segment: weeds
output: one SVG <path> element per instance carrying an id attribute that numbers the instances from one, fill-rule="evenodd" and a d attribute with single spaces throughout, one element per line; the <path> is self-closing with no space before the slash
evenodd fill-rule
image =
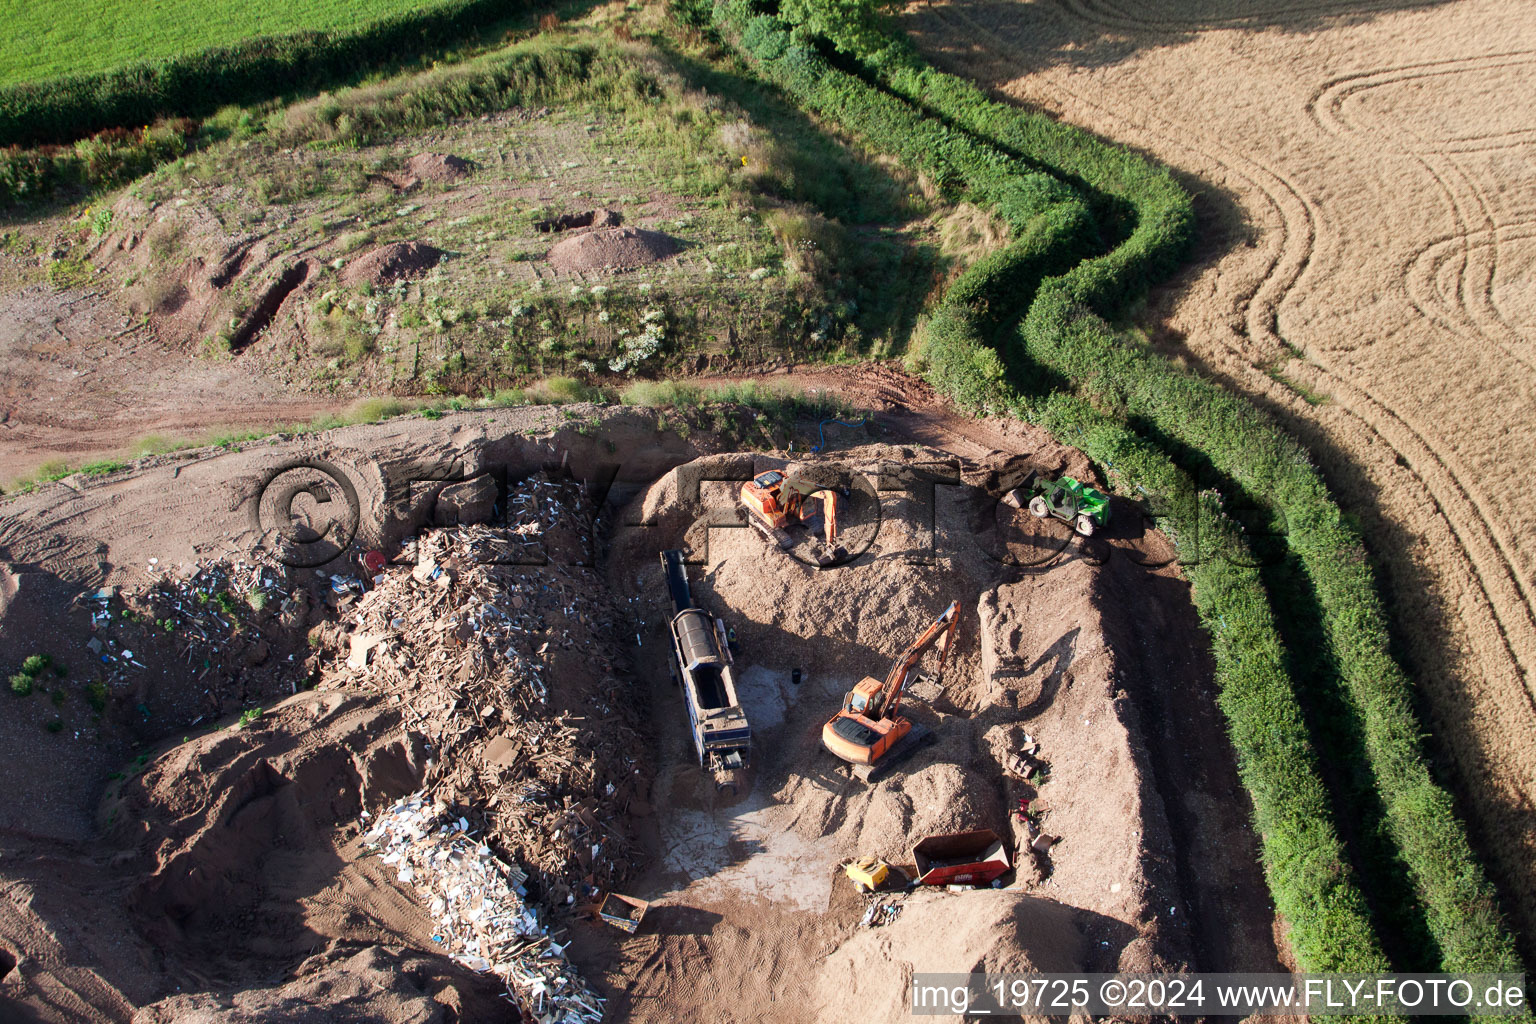
<path id="1" fill-rule="evenodd" d="M 62 679 L 65 672 L 62 665 L 56 666 L 51 656 L 46 654 L 34 654 L 24 659 L 19 672 L 12 674 L 8 680 L 12 693 L 19 697 L 29 696 L 33 691 L 40 677 L 50 669 L 54 667 L 54 674 Z"/>
<path id="2" fill-rule="evenodd" d="M 85 259 L 67 257 L 50 261 L 46 269 L 46 277 L 52 285 L 61 290 L 84 288 L 90 284 L 94 275 L 93 268 Z"/>

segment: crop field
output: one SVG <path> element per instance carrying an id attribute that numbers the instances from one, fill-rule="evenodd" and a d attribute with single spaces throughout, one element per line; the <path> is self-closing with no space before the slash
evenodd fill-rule
<path id="1" fill-rule="evenodd" d="M 203 48 L 228 45 L 253 36 L 344 29 L 377 18 L 415 10 L 424 6 L 413 0 L 298 0 L 277 4 L 248 0 L 214 3 L 207 0 L 166 0 L 152 4 L 121 0 L 88 0 L 78 3 L 55 0 L 0 0 L 0 16 L 7 28 L 6 41 L 0 48 L 0 86 L 69 74 L 102 71 L 140 61 L 160 59 Z"/>
<path id="2" fill-rule="evenodd" d="M 1385 566 L 1386 591 L 1435 734 L 1434 746 L 1471 815 L 1473 831 L 1527 935 L 1536 924 L 1536 622 L 1536 514 L 1519 477 L 1536 439 L 1536 363 L 1532 359 L 1536 125 L 1526 96 L 1536 73 L 1536 28 L 1518 3 L 1247 4 L 1239 17 L 1223 5 L 1183 0 L 1024 3 L 959 1 L 909 7 L 902 23 L 934 63 L 1168 162 L 1196 197 L 1197 247 L 1194 265 L 1154 295 L 1144 318 L 1155 342 L 1268 409 L 1308 446 Z"/>

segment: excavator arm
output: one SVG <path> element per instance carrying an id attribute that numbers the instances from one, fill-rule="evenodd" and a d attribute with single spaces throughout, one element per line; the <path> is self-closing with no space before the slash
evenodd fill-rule
<path id="1" fill-rule="evenodd" d="M 882 716 L 895 717 L 908 676 L 930 647 L 942 641 L 938 673 L 941 677 L 952 644 L 958 616 L 958 602 L 952 601 L 946 609 L 903 653 L 894 663 L 882 687 Z"/>
<path id="2" fill-rule="evenodd" d="M 836 490 L 815 482 L 797 477 L 786 476 L 780 485 L 781 505 L 797 514 L 805 499 L 820 492 L 825 524 L 824 528 L 826 541 L 830 544 L 836 540 L 838 529 L 837 525 L 838 495 Z"/>

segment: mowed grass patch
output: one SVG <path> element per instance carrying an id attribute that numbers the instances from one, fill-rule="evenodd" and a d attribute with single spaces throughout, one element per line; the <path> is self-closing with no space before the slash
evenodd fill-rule
<path id="1" fill-rule="evenodd" d="M 63 75 L 107 70 L 131 63 L 163 58 L 213 46 L 223 46 L 255 36 L 348 28 L 375 19 L 436 5 L 415 0 L 292 0 L 279 4 L 249 0 L 159 0 L 153 4 L 137 0 L 0 0 L 0 18 L 8 29 L 0 48 L 0 86 Z"/>

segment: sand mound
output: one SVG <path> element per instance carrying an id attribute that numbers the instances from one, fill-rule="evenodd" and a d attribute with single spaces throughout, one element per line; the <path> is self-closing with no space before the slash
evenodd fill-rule
<path id="1" fill-rule="evenodd" d="M 508 1016 L 507 1004 L 499 998 L 498 986 L 443 958 L 403 950 L 372 947 L 346 955 L 321 954 L 307 960 L 296 970 L 293 980 L 275 988 L 258 988 L 231 994 L 179 994 L 138 1010 L 132 1024 L 351 1024 L 383 1021 L 416 1024 L 450 1024 L 462 1020 L 496 1020 Z"/>
<path id="2" fill-rule="evenodd" d="M 343 283 L 353 287 L 366 281 L 378 286 L 417 275 L 436 265 L 445 254 L 440 250 L 420 242 L 390 243 L 371 251 L 353 261 L 340 274 Z"/>
<path id="3" fill-rule="evenodd" d="M 1082 931 L 1073 909 L 1056 901 L 1006 892 L 968 893 L 963 903 L 942 892 L 922 891 L 907 901 L 905 910 L 891 926 L 859 931 L 825 960 L 817 982 L 816 996 L 823 1019 L 899 1020 L 910 1013 L 910 994 L 905 973 L 899 970 L 870 970 L 870 964 L 910 964 L 915 971 L 963 973 L 978 972 L 1008 973 L 1069 972 L 1080 970 L 1086 959 Z"/>
<path id="4" fill-rule="evenodd" d="M 470 163 L 461 157 L 447 154 L 425 153 L 410 158 L 406 164 L 406 173 L 422 181 L 449 182 L 467 177 L 470 173 Z"/>
<path id="5" fill-rule="evenodd" d="M 596 270 L 619 270 L 656 262 L 676 253 L 679 248 L 674 240 L 662 233 L 631 227 L 619 227 L 593 230 L 564 240 L 554 246 L 549 253 L 549 260 L 557 269 L 572 272 Z"/>

